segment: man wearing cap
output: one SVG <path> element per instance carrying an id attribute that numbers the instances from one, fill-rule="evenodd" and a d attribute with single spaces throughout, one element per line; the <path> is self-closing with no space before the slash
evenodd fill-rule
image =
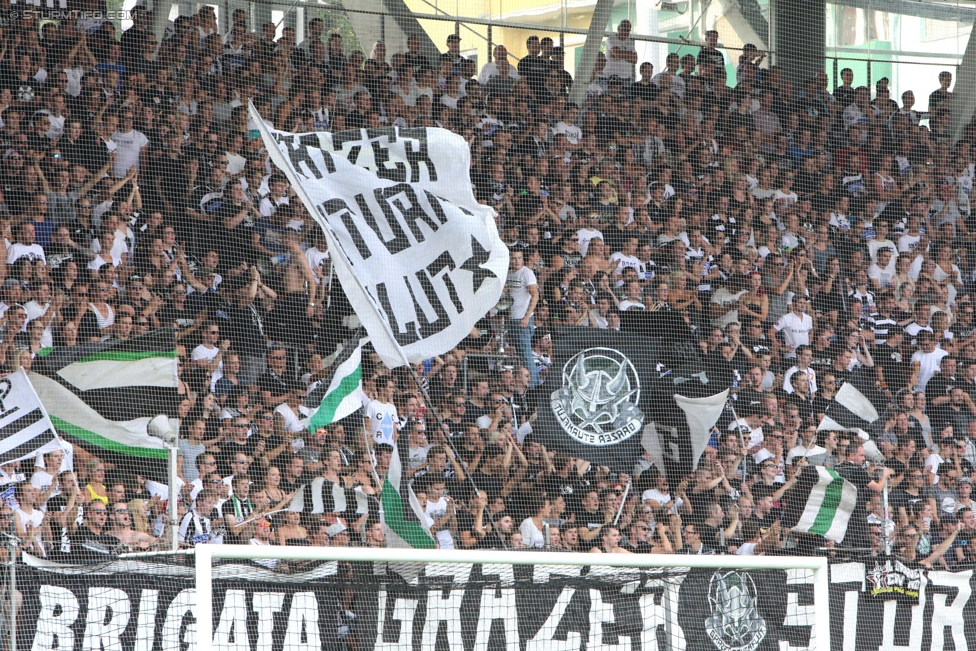
<path id="1" fill-rule="evenodd" d="M 448 35 L 446 42 L 447 46 L 447 54 L 451 56 L 453 63 L 452 74 L 461 74 L 461 65 L 464 59 L 459 50 L 460 46 L 461 38 L 459 34 L 453 33 Z M 417 48 L 419 53 L 420 41 L 419 37 L 410 37 L 416 39 Z M 411 44 L 408 38 L 408 46 Z M 409 53 L 405 57 L 409 57 Z"/>
<path id="2" fill-rule="evenodd" d="M 634 67 L 638 60 L 634 41 L 630 36 L 632 25 L 630 21 L 625 19 L 620 22 L 615 34 L 607 37 L 605 47 L 607 55 L 607 62 L 602 76 L 607 77 L 615 76 L 631 84 L 634 79 Z"/>

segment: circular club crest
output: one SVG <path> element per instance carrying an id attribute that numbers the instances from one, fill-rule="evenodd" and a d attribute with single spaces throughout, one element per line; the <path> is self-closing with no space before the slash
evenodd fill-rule
<path id="1" fill-rule="evenodd" d="M 595 446 L 606 446 L 620 443 L 642 431 L 643 415 L 638 406 L 640 398 L 640 382 L 635 368 L 631 361 L 617 350 L 606 348 L 591 348 L 574 355 L 564 366 L 562 372 L 562 387 L 551 394 L 551 407 L 557 420 L 568 435 L 582 443 Z"/>
<path id="2" fill-rule="evenodd" d="M 757 589 L 751 576 L 744 572 L 719 570 L 714 573 L 710 582 L 708 596 L 711 612 L 705 619 L 706 633 L 719 651 L 755 651 L 766 636 L 767 632 L 767 625 L 757 609 Z"/>

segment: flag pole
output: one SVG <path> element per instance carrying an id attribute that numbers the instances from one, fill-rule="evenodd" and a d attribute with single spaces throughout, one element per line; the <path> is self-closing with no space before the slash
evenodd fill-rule
<path id="1" fill-rule="evenodd" d="M 349 263 L 343 259 L 344 253 L 330 224 L 321 214 L 299 181 L 297 175 L 284 156 L 269 132 L 263 118 L 249 98 L 248 103 L 249 113 L 258 127 L 266 146 L 269 157 L 287 178 L 296 194 L 314 220 L 320 225 L 327 240 L 329 250 L 333 252 L 333 266 L 338 262 Z M 364 285 L 360 277 L 350 269 L 349 273 L 364 296 L 369 298 L 368 302 L 373 311 L 379 316 L 379 320 L 390 344 L 409 371 L 433 414 L 436 421 L 443 431 L 443 423 L 433 406 L 433 401 L 428 392 L 423 386 L 393 332 L 389 323 Z M 455 457 L 459 459 L 456 448 L 449 437 L 445 437 Z M 485 506 L 485 511 L 495 531 L 498 532 L 489 509 Z M 465 472 L 466 476 L 475 491 L 480 490 L 474 482 L 469 473 Z M 504 549 L 508 549 L 508 544 L 499 536 Z"/>
<path id="2" fill-rule="evenodd" d="M 621 504 L 617 511 L 613 524 L 617 526 L 623 510 L 625 508 L 626 502 L 632 487 L 632 478 L 628 478 L 628 482 L 621 499 Z"/>
<path id="3" fill-rule="evenodd" d="M 736 429 L 739 435 L 740 443 L 740 451 L 744 459 L 747 451 L 745 446 L 745 442 L 742 431 L 742 425 L 736 412 L 734 405 L 734 401 L 730 394 L 728 405 L 733 415 L 736 425 Z"/>
<path id="4" fill-rule="evenodd" d="M 364 422 L 361 428 L 366 443 L 365 448 L 366 453 L 370 455 L 371 468 L 373 476 L 377 484 L 379 491 L 382 491 L 383 483 L 379 477 L 376 468 L 376 462 L 374 444 L 369 435 Z M 397 438 L 395 438 L 393 442 L 397 443 Z"/>

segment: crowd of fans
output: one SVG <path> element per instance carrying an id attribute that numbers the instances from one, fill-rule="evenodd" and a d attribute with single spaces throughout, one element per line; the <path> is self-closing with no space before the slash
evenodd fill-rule
<path id="1" fill-rule="evenodd" d="M 133 26 L 119 35 L 109 22 L 8 23 L 0 39 L 2 289 L 3 363 L 27 370 L 42 348 L 132 337 L 158 327 L 176 327 L 180 367 L 180 541 L 187 546 L 202 543 L 386 545 L 376 500 L 396 447 L 406 448 L 406 470 L 440 550 L 490 547 L 650 553 L 814 553 L 824 542 L 787 534 L 780 523 L 781 499 L 805 464 L 832 466 L 859 488 L 858 505 L 840 553 L 878 553 L 887 537 L 902 557 L 952 568 L 970 564 L 976 528 L 971 495 L 976 457 L 976 337 L 970 194 L 975 176 L 970 136 L 953 145 L 947 133 L 951 73 L 940 73 L 923 112 L 909 90 L 893 101 L 886 79 L 858 88 L 847 68 L 831 93 L 825 73 L 794 86 L 751 45 L 730 61 L 711 30 L 697 53 L 671 52 L 662 71 L 638 60 L 627 20 L 606 40 L 581 105 L 568 101 L 572 80 L 552 39 L 531 37 L 517 65 L 500 44 L 479 72 L 451 35 L 441 56 L 427 59 L 416 36 L 391 57 L 379 41 L 367 56 L 312 19 L 303 43 L 269 23 L 250 34 L 246 11 L 234 11 L 230 32 L 220 34 L 211 6 L 177 19 L 158 48 L 147 11 L 136 8 Z M 464 135 L 472 151 L 471 181 L 479 200 L 494 207 L 512 262 L 508 303 L 454 350 L 407 370 L 390 370 L 366 355 L 364 412 L 313 433 L 304 430 L 305 396 L 321 380 L 350 329 L 348 304 L 330 277 L 328 254 L 319 229 L 270 163 L 244 105 L 248 97 L 278 129 L 297 132 L 374 127 L 443 127 Z M 702 362 L 718 390 L 733 388 L 735 413 L 723 418 L 697 470 L 673 486 L 645 455 L 627 475 L 546 449 L 533 437 L 540 385 L 549 370 L 554 328 L 616 329 L 665 322 L 664 339 Z M 14 492 L 0 512 L 31 552 L 71 560 L 119 547 L 148 548 L 169 536 L 159 491 L 133 468 L 114 466 L 71 446 L 37 463 L 2 469 Z M 847 432 L 816 432 L 823 414 L 844 382 L 854 383 L 883 415 L 870 435 L 887 464 L 865 463 L 862 438 Z M 318 475 L 329 481 L 324 514 L 287 511 L 294 494 Z"/>

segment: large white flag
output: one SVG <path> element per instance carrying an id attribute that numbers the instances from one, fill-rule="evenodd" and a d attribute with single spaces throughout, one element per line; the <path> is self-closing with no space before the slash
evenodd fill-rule
<path id="1" fill-rule="evenodd" d="M 21 369 L 0 379 L 0 463 L 6 464 L 62 449 L 54 427 L 46 411 L 25 372 Z"/>
<path id="2" fill-rule="evenodd" d="M 501 294 L 508 272 L 508 250 L 498 235 L 492 209 L 476 202 L 469 179 L 470 151 L 462 137 L 440 128 L 399 129 L 394 127 L 331 133 L 293 134 L 269 130 L 252 104 L 249 115 L 257 123 L 274 164 L 285 174 L 303 203 L 325 232 L 339 281 L 370 337 L 375 350 L 389 367 L 402 366 L 404 354 L 411 364 L 448 351 L 469 334 L 476 322 L 495 306 Z"/>

